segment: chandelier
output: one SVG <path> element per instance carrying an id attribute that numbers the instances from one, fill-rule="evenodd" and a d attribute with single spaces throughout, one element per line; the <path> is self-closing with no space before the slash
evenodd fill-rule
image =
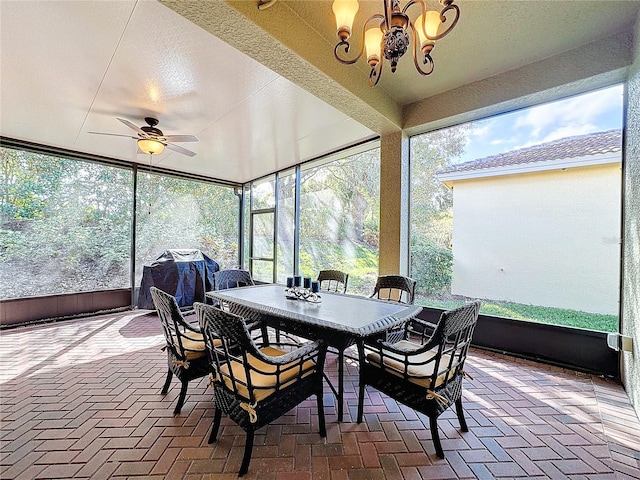
<path id="1" fill-rule="evenodd" d="M 349 53 L 350 45 L 349 41 L 355 16 L 359 8 L 358 0 L 334 0 L 332 8 L 336 18 L 337 34 L 340 40 L 334 48 L 335 59 L 344 64 L 355 64 L 365 52 L 370 69 L 369 84 L 373 87 L 377 85 L 380 79 L 385 58 L 390 62 L 391 71 L 395 73 L 398 61 L 407 51 L 413 41 L 412 50 L 415 68 L 422 75 L 428 75 L 433 72 L 434 64 L 431 54 L 436 41 L 447 35 L 457 24 L 460 13 L 458 6 L 454 4 L 454 0 L 438 0 L 443 7 L 440 12 L 427 10 L 424 0 L 410 0 L 401 11 L 400 0 L 384 0 L 384 14 L 375 14 L 368 18 L 363 25 L 362 32 L 361 50 L 353 59 L 343 56 Z M 421 13 L 413 23 L 406 12 L 412 6 L 418 4 L 421 8 Z M 446 15 L 450 12 L 449 20 Z"/>

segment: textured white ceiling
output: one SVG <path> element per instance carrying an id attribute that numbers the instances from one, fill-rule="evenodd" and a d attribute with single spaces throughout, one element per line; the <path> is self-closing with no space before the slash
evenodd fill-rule
<path id="1" fill-rule="evenodd" d="M 331 15 L 331 0 L 281 0 L 264 12 L 258 12 L 254 1 L 163 2 L 172 8 L 152 0 L 78 1 L 0 1 L 0 134 L 4 136 L 148 165 L 149 157 L 138 153 L 135 140 L 125 137 L 90 135 L 90 130 L 125 135 L 136 134 L 115 119 L 121 117 L 143 126 L 145 116 L 157 117 L 165 134 L 193 134 L 201 141 L 181 145 L 197 153 L 193 159 L 167 150 L 153 159 L 155 166 L 236 182 L 244 182 L 374 136 L 388 128 L 400 127 L 401 106 L 568 51 L 631 27 L 637 19 L 639 1 L 546 1 L 542 0 L 512 1 L 456 0 L 462 11 L 460 25 L 433 50 L 437 70 L 429 77 L 418 76 L 408 58 L 403 58 L 395 75 L 386 69 L 379 86 L 372 91 L 366 85 L 366 66 L 343 66 L 334 61 L 335 28 Z M 357 22 L 382 6 L 381 0 L 363 1 Z M 341 87 L 347 79 L 357 86 L 350 90 Z M 293 23 L 291 28 L 282 28 L 282 18 Z M 272 34 L 273 42 L 255 42 Z"/>
<path id="2" fill-rule="evenodd" d="M 179 144 L 197 153 L 191 158 L 167 150 L 153 160 L 153 165 L 230 181 L 244 182 L 375 135 L 372 131 L 204 31 L 155 1 L 88 1 L 12 2 L 2 1 L 1 6 L 1 132 L 4 136 L 146 164 L 150 158 L 138 152 L 134 138 L 93 135 L 86 132 L 94 131 L 130 135 L 136 133 L 115 119 L 120 116 L 142 127 L 146 116 L 156 117 L 164 134 L 191 134 L 199 137 L 199 143 Z"/>

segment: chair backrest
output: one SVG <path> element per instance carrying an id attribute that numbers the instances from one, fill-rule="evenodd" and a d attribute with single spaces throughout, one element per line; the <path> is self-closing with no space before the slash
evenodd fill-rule
<path id="1" fill-rule="evenodd" d="M 317 279 L 320 284 L 321 290 L 332 291 L 342 293 L 346 293 L 349 274 L 338 270 L 321 270 L 318 275 Z"/>
<path id="2" fill-rule="evenodd" d="M 369 298 L 375 298 L 406 304 L 413 304 L 415 296 L 416 280 L 402 275 L 382 275 L 378 277 L 373 293 Z"/>
<path id="3" fill-rule="evenodd" d="M 187 361 L 191 351 L 190 346 L 192 339 L 189 333 L 194 329 L 184 318 L 175 297 L 157 288 L 152 286 L 150 292 L 162 326 L 167 346 L 170 350 L 172 354 L 182 361 Z"/>
<path id="4" fill-rule="evenodd" d="M 254 285 L 254 282 L 249 271 L 238 269 L 229 269 L 225 270 L 220 270 L 214 273 L 214 290 L 221 290 L 245 286 Z"/>
<path id="5" fill-rule="evenodd" d="M 438 377 L 445 379 L 444 383 L 462 373 L 464 365 L 475 327 L 477 323 L 481 301 L 474 301 L 457 308 L 443 312 L 437 325 L 428 343 L 439 345 L 436 363 L 431 384 L 436 386 Z"/>

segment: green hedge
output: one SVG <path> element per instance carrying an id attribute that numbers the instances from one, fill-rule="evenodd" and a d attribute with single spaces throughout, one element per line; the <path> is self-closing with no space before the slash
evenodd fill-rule
<path id="1" fill-rule="evenodd" d="M 411 275 L 417 282 L 416 293 L 420 294 L 431 295 L 445 294 L 450 293 L 451 289 L 453 258 L 451 249 L 441 247 L 433 244 L 427 241 L 423 242 L 415 242 L 411 249 Z"/>

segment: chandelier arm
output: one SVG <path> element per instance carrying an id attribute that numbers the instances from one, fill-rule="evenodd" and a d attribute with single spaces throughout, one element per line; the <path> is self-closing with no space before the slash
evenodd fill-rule
<path id="1" fill-rule="evenodd" d="M 258 10 L 262 11 L 267 9 L 275 4 L 277 0 L 259 0 L 258 3 Z"/>
<path id="2" fill-rule="evenodd" d="M 434 70 L 434 63 L 432 58 L 430 54 L 433 47 L 433 44 L 430 48 L 420 51 L 419 40 L 418 35 L 412 22 L 411 27 L 413 34 L 413 40 L 414 44 L 413 55 L 414 64 L 416 69 L 421 75 L 426 76 L 431 74 Z M 424 71 L 420 66 L 417 56 L 423 53 L 423 63 L 429 67 Z"/>
<path id="3" fill-rule="evenodd" d="M 390 21 L 392 14 L 392 3 L 391 5 L 392 0 L 383 0 L 384 8 L 384 19 L 385 29 L 383 30 L 387 31 L 391 29 Z"/>
<path id="4" fill-rule="evenodd" d="M 359 52 L 355 58 L 351 59 L 345 57 L 341 57 L 339 50 L 344 47 L 344 54 L 350 53 L 349 52 L 351 45 L 347 39 L 341 41 L 337 43 L 334 49 L 334 56 L 339 62 L 343 64 L 350 65 L 356 63 L 362 56 L 365 50 L 365 33 L 367 25 L 374 20 L 378 19 L 380 20 L 384 20 L 384 16 L 380 14 L 374 14 L 366 20 L 362 28 L 361 43 L 361 48 Z"/>
<path id="5" fill-rule="evenodd" d="M 344 52 L 345 54 L 349 52 L 350 44 L 346 39 L 337 43 L 334 49 L 334 56 L 339 62 L 343 64 L 350 65 L 355 63 L 359 60 L 362 55 L 364 51 L 364 44 L 357 56 L 353 59 L 343 58 L 340 57 L 339 49 L 344 46 Z"/>
<path id="6" fill-rule="evenodd" d="M 414 64 L 417 70 L 421 75 L 426 76 L 431 74 L 434 70 L 434 63 L 430 53 L 426 53 L 424 56 L 424 64 L 427 64 L 429 67 L 426 71 L 421 68 L 417 59 L 415 55 L 414 56 Z"/>
<path id="7" fill-rule="evenodd" d="M 405 6 L 401 12 L 406 14 L 406 13 L 409 8 L 410 7 L 415 4 L 420 4 L 423 16 L 426 12 L 426 7 L 423 0 L 410 0 Z"/>
<path id="8" fill-rule="evenodd" d="M 446 14 L 451 10 L 455 11 L 455 16 L 447 28 L 438 35 L 434 36 L 431 36 L 427 34 L 426 30 L 423 32 L 426 38 L 433 41 L 441 39 L 451 32 L 458 22 L 460 15 L 459 7 L 452 2 L 448 5 L 444 6 L 440 13 L 440 21 L 444 24 L 447 20 Z M 421 6 L 422 14 L 426 15 L 426 6 L 423 0 L 410 0 L 405 6 L 402 12 L 406 14 L 408 8 L 415 4 L 419 4 Z M 423 22 L 423 28 L 426 28 L 426 24 Z"/>
<path id="9" fill-rule="evenodd" d="M 426 18 L 427 10 L 427 6 L 425 5 L 423 0 L 409 0 L 402 10 L 402 14 L 403 13 L 408 16 L 407 11 L 413 5 L 420 5 L 420 9 L 422 10 L 422 18 Z M 413 62 L 416 63 L 416 68 L 421 69 L 417 66 L 416 53 L 418 50 L 418 43 L 420 40 L 418 37 L 415 26 L 411 20 L 409 20 L 409 25 L 413 34 L 414 53 L 413 54 Z M 427 26 L 426 22 L 422 22 L 422 33 L 426 38 L 430 38 L 426 30 Z"/>
<path id="10" fill-rule="evenodd" d="M 371 67 L 371 70 L 369 76 L 369 83 L 370 87 L 375 87 L 380 80 L 382 74 L 384 59 L 384 55 L 379 62 L 375 66 Z"/>
<path id="11" fill-rule="evenodd" d="M 455 16 L 452 22 L 443 32 L 436 36 L 431 36 L 427 35 L 427 38 L 434 41 L 440 39 L 444 37 L 451 32 L 458 22 L 460 15 L 460 11 L 458 6 L 452 3 L 444 7 L 440 13 L 440 19 L 443 24 L 447 21 L 446 14 L 448 12 L 451 10 L 455 10 Z"/>

